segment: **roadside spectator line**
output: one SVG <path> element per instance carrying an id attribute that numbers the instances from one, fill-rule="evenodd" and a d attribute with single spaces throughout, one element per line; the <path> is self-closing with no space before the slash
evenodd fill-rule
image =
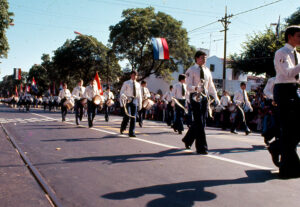
<path id="1" fill-rule="evenodd" d="M 227 162 L 240 165 L 258 169 L 267 170 L 274 170 L 271 168 L 259 165 L 251 164 L 252 163 L 243 162 L 214 155 L 207 154 L 209 155 L 200 155 L 203 156 Z M 160 146 L 171 149 L 183 149 L 175 146 L 164 144 L 157 142 L 152 141 L 143 139 L 137 137 L 135 138 L 129 138 L 129 140 L 134 140 L 155 145 Z M 110 134 L 117 135 L 118 133 L 108 131 L 100 129 L 92 128 L 89 129 L 94 130 Z M 31 113 L 31 114 L 46 118 L 51 119 L 55 121 L 57 121 L 57 119 L 34 113 Z M 65 123 L 73 125 L 76 125 L 73 123 L 67 122 L 63 122 Z M 80 125 L 79 126 L 83 128 L 88 128 L 88 127 Z M 127 137 L 126 135 L 125 135 L 120 135 L 118 136 Z M 186 150 L 189 151 L 191 150 Z"/>

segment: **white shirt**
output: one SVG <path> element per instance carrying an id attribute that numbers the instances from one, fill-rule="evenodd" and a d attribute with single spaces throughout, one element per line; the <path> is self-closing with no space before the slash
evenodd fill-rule
<path id="1" fill-rule="evenodd" d="M 147 99 L 151 97 L 151 95 L 148 88 L 146 87 L 141 87 L 141 92 L 143 99 Z"/>
<path id="2" fill-rule="evenodd" d="M 184 83 L 179 82 L 175 84 L 173 88 L 173 93 L 175 98 L 178 99 L 186 99 L 188 96 L 187 85 Z M 182 95 L 182 86 L 184 87 L 185 91 L 185 95 Z"/>
<path id="3" fill-rule="evenodd" d="M 114 96 L 112 92 L 111 91 L 107 92 L 109 91 L 105 91 L 103 95 L 104 95 L 105 100 L 114 99 Z"/>
<path id="4" fill-rule="evenodd" d="M 82 87 L 78 86 L 74 88 L 72 92 L 72 95 L 74 99 L 79 100 L 84 97 L 83 96 L 83 95 L 85 91 L 85 87 L 81 86 Z"/>
<path id="5" fill-rule="evenodd" d="M 61 91 L 60 89 L 59 96 L 61 99 L 66 98 L 70 98 L 71 97 L 71 93 L 70 93 L 69 89 L 62 89 Z"/>
<path id="6" fill-rule="evenodd" d="M 200 66 L 197 64 L 196 64 L 192 66 L 186 71 L 187 81 L 186 79 L 187 87 L 190 93 L 196 92 L 195 89 L 195 88 L 200 86 Z M 213 82 L 211 73 L 209 69 L 205 66 L 204 65 L 202 66 L 203 70 L 205 83 L 204 84 L 204 89 L 206 94 L 212 95 L 217 103 L 219 103 L 219 99 L 217 95 L 217 90 L 216 92 L 215 86 Z"/>
<path id="7" fill-rule="evenodd" d="M 227 107 L 228 105 L 232 103 L 230 96 L 226 95 L 226 96 L 223 95 L 220 100 L 220 104 L 223 106 Z"/>
<path id="8" fill-rule="evenodd" d="M 89 101 L 93 101 L 91 100 L 95 97 L 93 96 L 100 95 L 99 92 L 99 91 L 96 85 L 92 86 L 90 85 L 85 88 L 85 93 L 84 91 L 83 97 L 88 99 Z"/>
<path id="9" fill-rule="evenodd" d="M 235 92 L 233 101 L 237 104 L 239 105 L 246 104 L 247 107 L 251 110 L 253 110 L 250 102 L 248 98 L 248 96 L 246 90 L 239 89 L 239 90 Z"/>
<path id="10" fill-rule="evenodd" d="M 265 95 L 266 95 L 268 99 L 272 99 L 273 101 L 273 88 L 274 90 L 275 81 L 276 77 L 273 77 L 269 79 L 263 91 Z"/>
<path id="11" fill-rule="evenodd" d="M 174 93 L 171 91 L 167 91 L 169 92 L 166 92 L 162 98 L 163 100 L 167 102 L 171 102 L 172 101 L 172 97 L 174 97 Z"/>
<path id="12" fill-rule="evenodd" d="M 121 89 L 120 93 L 120 97 L 125 96 L 128 98 L 132 98 L 134 97 L 133 92 L 133 81 L 132 79 L 129 80 L 124 82 Z M 139 109 L 143 108 L 142 107 L 142 101 L 141 88 L 140 84 L 136 81 L 134 81 L 135 82 L 136 94 L 136 99 L 135 97 L 133 101 L 138 107 L 139 105 Z M 121 106 L 123 106 L 122 102 L 120 99 Z"/>
<path id="13" fill-rule="evenodd" d="M 274 62 L 276 73 L 276 77 L 275 84 L 280 83 L 299 83 L 299 81 L 296 81 L 295 77 L 300 71 L 300 57 L 299 53 L 296 52 L 298 61 L 299 61 L 297 67 L 295 64 L 294 51 L 297 50 L 290 45 L 291 44 L 286 43 L 285 46 L 276 51 L 275 55 Z"/>

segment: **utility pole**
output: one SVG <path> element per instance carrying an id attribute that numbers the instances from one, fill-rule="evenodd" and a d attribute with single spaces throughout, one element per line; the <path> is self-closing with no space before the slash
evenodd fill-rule
<path id="1" fill-rule="evenodd" d="M 221 19 L 217 21 L 221 22 L 224 28 L 225 29 L 220 32 L 223 32 L 224 30 L 224 51 L 223 68 L 223 84 L 222 88 L 224 92 L 225 88 L 226 74 L 226 58 L 227 42 L 227 35 L 228 25 L 232 22 L 228 21 L 233 15 L 227 15 L 227 5 L 225 8 L 225 16 Z"/>

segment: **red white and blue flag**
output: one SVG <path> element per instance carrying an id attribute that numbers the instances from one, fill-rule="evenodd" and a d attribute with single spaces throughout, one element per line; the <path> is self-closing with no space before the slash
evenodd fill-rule
<path id="1" fill-rule="evenodd" d="M 168 60 L 169 58 L 169 50 L 167 42 L 165 38 L 152 38 L 153 49 L 154 55 L 154 59 L 157 60 Z"/>
<path id="2" fill-rule="evenodd" d="M 33 76 L 31 86 L 32 90 L 36 93 L 38 92 L 36 82 L 34 78 Z"/>

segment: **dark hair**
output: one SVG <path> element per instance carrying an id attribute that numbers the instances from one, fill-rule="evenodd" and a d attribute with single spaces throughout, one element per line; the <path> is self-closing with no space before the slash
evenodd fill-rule
<path id="1" fill-rule="evenodd" d="M 245 82 L 241 82 L 240 85 L 241 86 L 246 86 L 246 83 Z"/>
<path id="2" fill-rule="evenodd" d="M 141 80 L 141 85 L 148 83 L 147 82 L 143 80 L 142 82 Z"/>
<path id="3" fill-rule="evenodd" d="M 194 58 L 196 63 L 196 59 L 203 55 L 205 56 L 208 55 L 204 52 L 199 50 L 199 51 L 196 52 Z"/>
<path id="4" fill-rule="evenodd" d="M 138 75 L 138 72 L 134 70 L 133 69 L 130 73 L 131 76 L 133 74 Z"/>
<path id="5" fill-rule="evenodd" d="M 169 85 L 171 86 L 168 88 L 173 89 L 173 85 Z"/>
<path id="6" fill-rule="evenodd" d="M 109 84 L 106 88 L 106 90 L 110 89 L 110 88 Z"/>
<path id="7" fill-rule="evenodd" d="M 180 74 L 178 77 L 178 81 L 180 81 L 186 79 L 186 75 L 184 74 Z"/>
<path id="8" fill-rule="evenodd" d="M 285 35 L 285 41 L 287 44 L 288 40 L 288 37 L 289 35 L 294 36 L 294 35 L 296 32 L 300 32 L 300 26 L 295 25 L 291 25 L 293 26 L 289 26 L 286 30 L 285 33 L 284 37 Z"/>

